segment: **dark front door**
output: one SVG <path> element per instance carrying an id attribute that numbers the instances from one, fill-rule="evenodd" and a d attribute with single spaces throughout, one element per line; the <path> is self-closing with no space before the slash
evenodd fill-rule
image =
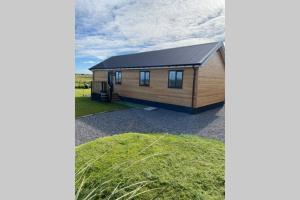
<path id="1" fill-rule="evenodd" d="M 109 85 L 112 89 L 113 92 L 113 85 L 114 87 L 113 80 L 113 71 L 108 71 L 108 83 Z"/>
<path id="2" fill-rule="evenodd" d="M 108 71 L 108 77 L 107 81 L 108 79 L 108 83 L 110 90 L 109 88 L 108 95 L 109 101 L 111 101 L 113 90 L 114 89 L 113 76 L 113 74 L 114 76 L 113 71 Z"/>

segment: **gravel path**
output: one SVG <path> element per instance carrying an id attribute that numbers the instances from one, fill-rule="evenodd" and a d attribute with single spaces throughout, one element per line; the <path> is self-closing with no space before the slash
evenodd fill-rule
<path id="1" fill-rule="evenodd" d="M 152 133 L 188 134 L 197 135 L 218 139 L 224 141 L 225 132 L 224 131 L 224 107 L 223 107 L 213 109 L 194 115 L 178 112 L 163 109 L 159 109 L 151 111 L 147 111 L 142 109 L 132 109 L 101 113 L 94 115 L 76 119 L 75 125 L 76 139 L 76 145 L 82 144 L 100 137 L 117 134 L 129 132 Z"/>

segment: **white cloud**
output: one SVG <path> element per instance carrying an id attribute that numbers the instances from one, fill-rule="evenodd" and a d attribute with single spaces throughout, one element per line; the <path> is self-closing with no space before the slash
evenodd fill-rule
<path id="1" fill-rule="evenodd" d="M 85 61 L 82 63 L 89 64 L 95 64 L 97 62 L 90 60 L 86 61 Z"/>
<path id="2" fill-rule="evenodd" d="M 113 55 L 131 52 L 137 52 L 189 45 L 225 39 L 225 19 L 224 0 L 153 0 L 149 1 L 141 0 L 77 0 L 76 5 L 76 56 L 81 57 L 94 57 L 100 60 L 104 59 Z"/>

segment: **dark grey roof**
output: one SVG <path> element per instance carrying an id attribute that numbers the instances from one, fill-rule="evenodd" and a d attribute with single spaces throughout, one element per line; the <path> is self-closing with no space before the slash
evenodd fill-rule
<path id="1" fill-rule="evenodd" d="M 152 51 L 132 54 L 126 55 L 113 56 L 90 68 L 90 70 L 97 69 L 105 69 L 128 68 L 156 67 L 165 66 L 193 65 L 200 65 L 213 53 L 223 46 L 223 42 L 213 42 L 215 43 L 210 43 L 187 46 L 168 49 Z"/>

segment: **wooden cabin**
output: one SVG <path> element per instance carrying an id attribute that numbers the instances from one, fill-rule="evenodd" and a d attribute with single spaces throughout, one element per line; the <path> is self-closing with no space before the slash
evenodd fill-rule
<path id="1" fill-rule="evenodd" d="M 92 99 L 111 101 L 120 99 L 126 101 L 145 104 L 151 106 L 160 107 L 184 112 L 195 113 L 218 106 L 223 105 L 225 97 L 224 87 L 225 65 L 225 56 L 223 42 L 210 43 L 160 50 L 127 55 L 113 56 L 94 66 L 89 69 L 93 72 L 92 91 Z"/>

